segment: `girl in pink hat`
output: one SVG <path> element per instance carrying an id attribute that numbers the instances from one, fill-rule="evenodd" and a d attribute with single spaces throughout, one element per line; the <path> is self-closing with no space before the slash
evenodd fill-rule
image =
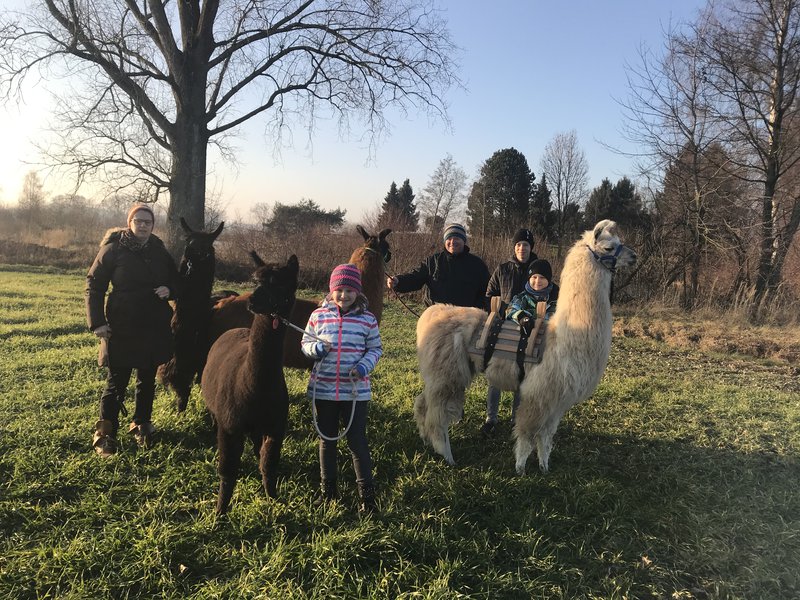
<path id="1" fill-rule="evenodd" d="M 301 342 L 303 353 L 316 361 L 308 386 L 308 395 L 312 399 L 315 418 L 320 439 L 319 448 L 321 483 L 321 496 L 317 504 L 322 505 L 337 498 L 337 454 L 338 426 L 340 421 L 347 425 L 346 435 L 354 466 L 360 499 L 359 511 L 371 513 L 376 510 L 371 458 L 366 435 L 368 403 L 372 396 L 369 374 L 373 371 L 382 353 L 382 347 L 377 321 L 368 308 L 367 298 L 362 294 L 361 273 L 355 264 L 343 264 L 333 268 L 329 285 L 330 292 L 310 317 Z"/>

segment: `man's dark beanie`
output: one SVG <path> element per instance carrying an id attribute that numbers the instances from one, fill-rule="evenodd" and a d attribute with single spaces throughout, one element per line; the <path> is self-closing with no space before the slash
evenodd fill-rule
<path id="1" fill-rule="evenodd" d="M 532 232 L 528 229 L 523 228 L 523 229 L 518 230 L 512 239 L 512 244 L 515 245 L 519 242 L 528 242 L 533 249 L 534 243 L 534 238 Z"/>

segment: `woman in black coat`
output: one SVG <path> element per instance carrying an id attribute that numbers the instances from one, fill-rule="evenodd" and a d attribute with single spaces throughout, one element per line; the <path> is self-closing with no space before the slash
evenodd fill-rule
<path id="1" fill-rule="evenodd" d="M 177 273 L 174 261 L 161 240 L 152 234 L 155 218 L 153 210 L 147 204 L 136 204 L 128 211 L 127 228 L 116 228 L 108 231 L 100 245 L 100 249 L 88 273 L 85 294 L 88 326 L 107 348 L 104 364 L 108 367 L 107 384 L 100 401 L 100 413 L 93 439 L 93 446 L 99 455 L 106 457 L 116 453 L 116 435 L 119 428 L 119 412 L 128 415 L 124 405 L 125 393 L 132 371 L 136 369 L 135 411 L 129 429 L 140 445 L 147 445 L 154 431 L 151 419 L 155 387 L 156 367 L 172 357 L 172 335 L 170 327 L 172 309 L 168 301 L 176 293 Z M 109 284 L 113 287 L 105 301 Z"/>

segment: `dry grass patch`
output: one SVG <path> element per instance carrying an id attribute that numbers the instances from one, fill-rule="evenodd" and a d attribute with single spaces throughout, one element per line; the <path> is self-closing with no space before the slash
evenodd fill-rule
<path id="1" fill-rule="evenodd" d="M 800 327 L 771 325 L 753 326 L 739 313 L 714 312 L 708 309 L 689 313 L 676 308 L 652 306 L 642 307 L 616 307 L 613 336 L 653 339 L 678 348 L 692 348 L 707 352 L 749 356 L 796 364 L 800 358 Z"/>

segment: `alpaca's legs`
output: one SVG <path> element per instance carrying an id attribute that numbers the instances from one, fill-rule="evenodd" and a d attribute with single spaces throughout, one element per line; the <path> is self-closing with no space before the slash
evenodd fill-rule
<path id="1" fill-rule="evenodd" d="M 527 461 L 533 450 L 533 445 L 530 439 L 527 435 L 520 433 L 517 437 L 515 447 L 516 464 L 515 465 L 516 471 L 519 476 L 524 475 Z"/>
<path id="2" fill-rule="evenodd" d="M 266 493 L 271 498 L 277 498 L 277 476 L 282 444 L 282 439 L 266 435 L 263 439 L 261 448 L 259 465 L 262 476 L 262 483 Z"/>
<path id="3" fill-rule="evenodd" d="M 230 434 L 218 428 L 218 435 L 219 463 L 218 470 L 220 478 L 220 484 L 216 510 L 217 514 L 224 514 L 227 510 L 235 487 L 244 446 L 244 437 L 240 434 Z"/>

